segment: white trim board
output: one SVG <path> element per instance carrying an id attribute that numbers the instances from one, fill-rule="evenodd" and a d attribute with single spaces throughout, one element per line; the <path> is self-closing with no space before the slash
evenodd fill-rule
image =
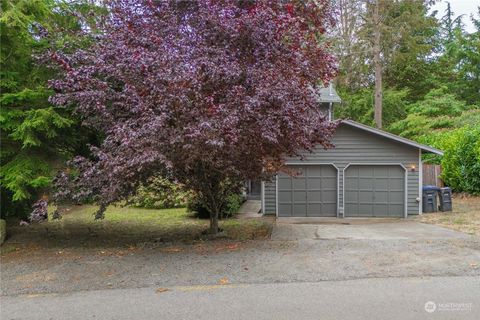
<path id="1" fill-rule="evenodd" d="M 419 207 L 419 215 L 422 215 L 423 213 L 423 166 L 422 155 L 422 151 L 423 150 L 419 149 L 419 158 L 418 163 L 419 177 L 418 181 L 419 187 L 419 196 L 418 194 L 419 199 L 418 203 Z"/>
<path id="2" fill-rule="evenodd" d="M 275 177 L 275 192 L 276 196 L 275 201 L 276 199 L 275 204 L 275 214 L 278 219 L 278 173 Z"/>
<path id="3" fill-rule="evenodd" d="M 265 214 L 265 181 L 261 181 L 261 211 L 262 215 Z"/>

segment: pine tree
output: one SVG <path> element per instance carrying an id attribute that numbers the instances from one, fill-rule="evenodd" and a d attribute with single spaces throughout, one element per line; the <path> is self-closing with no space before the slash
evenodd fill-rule
<path id="1" fill-rule="evenodd" d="M 47 101 L 53 91 L 48 88 L 48 80 L 56 75 L 56 71 L 48 67 L 40 58 L 55 46 L 60 45 L 67 39 L 73 40 L 82 23 L 78 18 L 81 11 L 93 7 L 87 2 L 64 3 L 52 0 L 8 0 L 2 2 L 0 22 L 1 35 L 0 68 L 0 128 L 1 132 L 0 171 L 0 182 L 2 206 L 2 216 L 9 215 L 23 216 L 27 214 L 32 203 L 48 189 L 57 170 L 64 166 L 64 162 L 74 153 L 80 152 L 88 139 L 86 130 L 79 127 L 79 121 L 74 117 L 69 109 L 55 107 Z M 71 46 L 88 44 L 78 37 L 79 42 L 71 41 Z"/>

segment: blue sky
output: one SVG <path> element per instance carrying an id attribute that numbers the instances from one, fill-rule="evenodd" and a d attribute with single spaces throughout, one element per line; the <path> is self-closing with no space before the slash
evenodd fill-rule
<path id="1" fill-rule="evenodd" d="M 445 13 L 446 8 L 447 6 L 447 2 L 450 2 L 452 10 L 456 16 L 461 15 L 465 15 L 462 20 L 465 25 L 468 32 L 474 32 L 475 30 L 470 20 L 470 15 L 473 14 L 475 15 L 477 12 L 477 8 L 480 4 L 480 0 L 452 0 L 448 1 L 442 0 L 435 4 L 432 8 L 432 10 L 437 10 L 438 12 L 437 17 L 442 17 Z"/>

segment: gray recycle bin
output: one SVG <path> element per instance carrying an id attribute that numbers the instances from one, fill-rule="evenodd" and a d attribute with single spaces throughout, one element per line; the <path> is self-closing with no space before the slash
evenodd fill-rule
<path id="1" fill-rule="evenodd" d="M 440 189 L 439 194 L 439 207 L 440 211 L 444 212 L 447 211 L 452 211 L 452 193 L 451 188 L 447 187 L 445 187 Z"/>
<path id="2" fill-rule="evenodd" d="M 435 186 L 425 186 L 424 185 L 423 190 L 422 212 L 426 213 L 439 211 L 438 210 L 437 201 L 437 195 L 440 191 L 440 188 L 439 188 Z"/>

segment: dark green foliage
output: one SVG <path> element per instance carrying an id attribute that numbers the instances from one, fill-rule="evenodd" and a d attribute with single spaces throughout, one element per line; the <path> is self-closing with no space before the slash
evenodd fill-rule
<path id="1" fill-rule="evenodd" d="M 86 20 L 80 22 L 82 12 L 94 7 L 88 1 L 62 2 L 51 0 L 6 0 L 1 3 L 0 32 L 1 47 L 0 52 L 0 128 L 1 132 L 0 173 L 0 183 L 2 203 L 2 216 L 11 215 L 26 216 L 30 210 L 31 204 L 47 191 L 55 174 L 73 154 L 84 153 L 86 141 L 94 142 L 97 138 L 88 131 L 80 127 L 79 120 L 72 115 L 70 110 L 52 106 L 47 99 L 54 92 L 48 88 L 47 81 L 55 76 L 56 71 L 48 67 L 41 59 L 50 49 L 67 44 L 71 47 L 87 45 L 86 37 L 77 35 L 82 25 L 87 26 Z"/>
<path id="2" fill-rule="evenodd" d="M 184 190 L 180 185 L 163 178 L 153 178 L 150 184 L 139 187 L 136 195 L 130 199 L 129 204 L 130 202 L 133 206 L 153 209 L 160 209 L 184 207 L 186 206 L 190 193 Z"/>
<path id="3" fill-rule="evenodd" d="M 441 164 L 443 169 L 443 181 L 455 191 L 480 194 L 480 163 L 479 159 L 480 101 L 480 7 L 477 17 L 471 17 L 476 30 L 470 33 L 464 30 L 461 17 L 454 14 L 455 7 L 448 6 L 447 11 L 439 18 L 428 13 L 428 2 L 413 0 L 402 0 L 398 1 L 381 1 L 383 56 L 383 117 L 384 127 L 390 132 L 440 148 L 445 152 L 444 157 L 426 155 L 425 160 Z M 336 108 L 336 118 L 349 118 L 370 125 L 374 125 L 373 68 L 365 68 L 372 62 L 368 57 L 369 51 L 364 48 L 371 36 L 369 22 L 355 20 L 357 15 L 353 15 L 349 21 L 357 21 L 353 29 L 347 29 L 352 26 L 342 21 L 346 31 L 353 31 L 356 37 L 340 32 L 344 37 L 340 49 L 348 54 L 340 54 L 341 76 L 338 80 L 338 88 L 343 100 L 343 106 Z M 352 64 L 352 51 L 357 62 Z M 342 70 L 350 70 L 352 74 L 344 74 Z M 355 0 L 347 0 L 346 3 L 359 3 Z M 356 11 L 363 6 L 352 6 Z M 363 55 L 363 61 L 357 61 Z"/>
<path id="4" fill-rule="evenodd" d="M 439 17 L 428 12 L 429 2 L 417 0 L 381 1 L 382 33 L 382 43 L 384 106 L 384 121 L 386 129 L 391 124 L 404 119 L 409 115 L 410 119 L 391 127 L 393 132 L 412 137 L 434 128 L 460 127 L 455 124 L 455 118 L 465 110 L 453 109 L 473 105 L 480 106 L 480 11 L 472 18 L 476 31 L 469 33 L 463 29 L 462 19 L 468 18 L 454 15 L 455 4 Z M 364 13 L 361 1 L 349 0 L 342 2 L 341 7 L 350 5 L 351 17 L 344 10 L 340 25 L 343 29 L 337 31 L 334 41 L 339 58 L 340 75 L 337 81 L 339 90 L 345 105 L 337 111 L 337 117 L 347 117 L 369 125 L 373 124 L 373 71 L 369 39 L 371 39 L 371 22 L 357 18 Z M 441 114 L 446 117 L 436 119 L 432 124 L 430 118 L 433 114 L 436 118 Z M 414 125 L 408 129 L 409 123 Z M 425 127 L 417 130 L 417 126 Z M 420 111 L 415 108 L 420 107 Z"/>
<path id="5" fill-rule="evenodd" d="M 429 91 L 432 86 L 431 80 L 429 76 L 433 71 L 435 67 L 431 60 L 432 53 L 435 49 L 435 37 L 437 33 L 438 21 L 428 13 L 428 8 L 425 1 L 421 0 L 412 0 L 392 1 L 388 0 L 389 8 L 385 14 L 385 22 L 386 29 L 383 36 L 384 40 L 384 61 L 385 65 L 384 82 L 386 89 L 406 89 L 409 91 L 407 99 L 411 101 L 422 98 Z"/>
<path id="6" fill-rule="evenodd" d="M 442 87 L 430 91 L 424 99 L 413 104 L 408 107 L 408 116 L 404 119 L 392 124 L 389 130 L 400 135 L 434 146 L 444 151 L 444 157 L 426 155 L 424 161 L 442 164 L 442 178 L 447 186 L 451 187 L 455 192 L 466 192 L 474 194 L 480 193 L 480 108 L 476 106 L 468 106 L 464 101 L 460 100 L 454 95 L 450 93 L 448 87 Z"/>
<path id="7" fill-rule="evenodd" d="M 462 116 L 463 112 L 468 112 L 477 108 L 474 106 L 467 106 L 465 102 L 457 99 L 454 95 L 449 93 L 446 86 L 441 88 L 432 90 L 426 95 L 424 100 L 419 101 L 408 106 L 408 116 L 404 119 L 397 121 L 388 127 L 389 131 L 405 137 L 414 139 L 420 136 L 431 133 L 435 129 L 446 129 L 456 127 L 457 118 Z"/>
<path id="8" fill-rule="evenodd" d="M 224 202 L 222 205 L 222 209 L 221 213 L 220 218 L 228 218 L 234 216 L 238 211 L 244 200 L 243 196 L 240 194 L 232 193 L 226 197 Z M 187 207 L 188 211 L 194 213 L 195 217 L 202 219 L 210 219 L 210 212 L 201 202 L 198 197 L 193 196 L 189 199 Z"/>
<path id="9" fill-rule="evenodd" d="M 467 104 L 478 104 L 480 93 L 480 7 L 477 7 L 476 18 L 473 14 L 469 17 L 456 16 L 449 4 L 447 10 L 440 22 L 439 35 L 437 52 L 440 53 L 435 60 L 436 67 L 431 76 L 434 80 L 436 85 L 443 85 L 448 87 L 451 93 L 455 94 L 458 98 L 467 102 Z M 470 33 L 464 32 L 462 18 L 471 19 L 476 30 Z"/>
<path id="10" fill-rule="evenodd" d="M 363 89 L 356 92 L 348 92 L 343 90 L 339 93 L 343 100 L 342 105 L 336 108 L 335 113 L 335 118 L 347 118 L 369 125 L 374 125 L 373 116 L 373 90 L 369 89 Z M 387 126 L 396 121 L 405 117 L 409 94 L 408 90 L 402 90 L 388 89 L 384 91 L 383 110 L 383 117 L 384 125 Z"/>
<path id="11" fill-rule="evenodd" d="M 419 138 L 421 142 L 427 143 L 444 150 L 444 157 L 432 156 L 428 157 L 425 161 L 440 163 L 442 167 L 442 178 L 447 186 L 451 187 L 455 192 L 465 192 L 473 194 L 480 194 L 480 124 L 474 126 L 465 126 L 455 130 L 427 135 Z"/>

